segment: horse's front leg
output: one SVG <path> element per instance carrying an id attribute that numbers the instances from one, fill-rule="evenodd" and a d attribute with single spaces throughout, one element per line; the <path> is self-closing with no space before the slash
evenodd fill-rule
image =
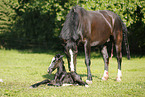
<path id="1" fill-rule="evenodd" d="M 105 67 L 104 65 L 104 74 L 102 78 L 102 80 L 107 80 L 109 78 L 108 73 L 108 68 L 109 62 L 109 58 L 107 50 L 107 48 L 108 47 L 104 46 L 101 48 L 101 52 L 104 60 Z"/>
<path id="2" fill-rule="evenodd" d="M 68 62 L 68 65 L 69 71 L 74 72 L 76 72 L 76 65 L 77 61 L 76 63 L 77 59 L 77 52 L 78 54 L 77 46 L 75 50 L 73 49 L 69 49 L 66 53 L 67 58 Z"/>
<path id="3" fill-rule="evenodd" d="M 87 78 L 86 82 L 88 83 L 92 83 L 92 77 L 90 68 L 91 60 L 90 62 L 90 57 L 91 47 L 87 40 L 86 40 L 84 45 L 85 53 L 85 63 L 87 67 Z"/>

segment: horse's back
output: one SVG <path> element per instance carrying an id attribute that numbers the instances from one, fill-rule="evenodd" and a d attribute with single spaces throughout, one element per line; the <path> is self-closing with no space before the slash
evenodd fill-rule
<path id="1" fill-rule="evenodd" d="M 100 45 L 105 43 L 108 39 L 110 36 L 112 32 L 113 27 L 111 26 L 113 26 L 112 23 L 112 17 L 110 17 L 106 11 L 89 11 L 90 17 L 91 18 L 89 18 L 91 22 L 90 21 L 91 25 L 91 36 L 90 34 L 91 38 L 90 40 L 91 46 L 93 46 Z"/>
<path id="2" fill-rule="evenodd" d="M 116 31 L 121 31 L 122 29 L 120 18 L 118 15 L 111 11 L 105 10 L 101 10 L 99 11 L 89 11 L 91 22 L 91 46 L 99 45 L 103 44 L 107 41 L 110 36 L 110 35 L 114 35 L 119 32 Z"/>
<path id="3" fill-rule="evenodd" d="M 122 21 L 119 16 L 115 13 L 111 11 L 107 10 L 100 10 L 102 11 L 98 11 L 104 15 L 104 16 L 108 21 L 111 25 L 112 27 L 112 34 L 113 32 L 116 33 L 117 31 L 121 31 L 122 29 L 121 21 L 122 23 Z"/>

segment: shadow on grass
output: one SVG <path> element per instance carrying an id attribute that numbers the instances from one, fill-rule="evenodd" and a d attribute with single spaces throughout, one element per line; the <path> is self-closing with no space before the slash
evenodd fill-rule
<path id="1" fill-rule="evenodd" d="M 35 49 L 23 49 L 25 50 L 19 49 L 21 50 L 17 49 L 20 53 L 25 54 L 45 54 L 54 55 L 55 57 L 56 54 L 60 54 L 65 55 L 64 51 L 64 49 L 43 49 L 35 48 L 37 49 L 33 48 Z M 95 50 L 92 50 L 91 54 L 91 58 L 103 58 L 101 54 L 97 48 L 96 52 Z M 77 58 L 84 58 L 85 60 L 85 54 L 84 50 L 82 50 L 80 49 L 78 53 Z M 131 58 L 141 58 L 145 56 L 145 55 L 135 54 L 131 54 Z M 127 54 L 125 53 L 123 53 L 123 57 L 127 58 Z M 116 58 L 116 54 L 114 51 L 113 57 Z M 111 56 L 110 52 L 108 52 L 109 58 Z M 65 57 L 67 56 L 63 56 Z"/>
<path id="2" fill-rule="evenodd" d="M 95 78 L 96 78 L 100 80 L 101 82 L 102 80 L 103 82 L 102 77 L 98 77 L 101 75 L 99 74 L 95 75 L 92 75 L 93 80 Z M 78 74 L 82 77 L 86 77 L 87 80 L 87 74 Z M 116 81 L 116 78 L 112 78 L 110 76 L 108 80 Z M 103 74 L 102 75 L 103 77 Z M 97 75 L 98 75 L 98 76 L 97 77 Z"/>
<path id="3" fill-rule="evenodd" d="M 48 74 L 44 74 L 46 75 L 42 75 L 42 77 L 47 79 L 54 80 L 54 78 L 55 74 L 49 74 L 51 75 Z"/>
<path id="4" fill-rule="evenodd" d="M 35 48 L 33 49 L 15 49 L 18 51 L 23 54 L 47 54 L 55 56 L 57 54 L 65 55 L 63 56 L 66 58 L 65 54 L 63 49 L 43 49 Z M 91 54 L 91 58 L 99 58 L 103 56 L 97 51 L 92 51 Z M 82 50 L 83 51 L 79 50 L 77 57 L 78 58 L 84 58 L 85 60 L 85 52 Z"/>
<path id="5" fill-rule="evenodd" d="M 86 77 L 87 79 L 87 74 L 78 74 L 82 77 Z M 92 75 L 92 77 L 98 78 L 98 76 L 96 75 Z"/>
<path id="6" fill-rule="evenodd" d="M 55 74 L 50 74 L 50 75 L 49 74 L 42 75 L 43 78 L 45 78 L 45 79 L 54 80 L 54 76 L 55 76 Z M 93 79 L 96 78 L 99 79 L 100 81 L 104 81 L 102 80 L 102 77 L 99 77 L 100 76 L 100 74 L 92 75 L 92 77 Z M 78 75 L 80 75 L 81 77 L 85 77 L 87 81 L 87 74 L 80 74 L 79 72 Z M 116 81 L 116 78 L 115 78 L 114 77 L 112 78 L 112 77 L 109 77 L 109 79 L 108 80 Z M 103 76 L 103 74 L 101 74 Z M 68 72 L 69 73 L 69 72 Z M 98 76 L 97 76 L 98 75 Z"/>
<path id="7" fill-rule="evenodd" d="M 46 75 L 42 75 L 42 77 L 48 79 L 53 80 L 55 75 L 56 74 L 52 74 L 48 75 L 50 74 L 44 74 Z M 87 77 L 87 74 L 78 74 L 82 77 Z M 97 78 L 98 78 L 97 76 L 93 75 L 91 76 Z M 69 72 L 68 71 L 68 73 L 69 73 Z M 100 79 L 101 78 L 99 78 L 99 79 Z"/>

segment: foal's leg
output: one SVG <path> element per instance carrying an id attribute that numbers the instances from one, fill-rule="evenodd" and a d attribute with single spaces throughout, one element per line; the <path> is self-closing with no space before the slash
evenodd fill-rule
<path id="1" fill-rule="evenodd" d="M 35 88 L 42 84 L 46 84 L 50 82 L 51 81 L 47 79 L 45 80 L 44 80 L 35 84 L 31 85 L 30 88 Z"/>
<path id="2" fill-rule="evenodd" d="M 90 45 L 89 45 L 87 40 L 86 40 L 84 45 L 85 53 L 85 63 L 87 67 L 87 76 L 88 74 L 86 82 L 88 83 L 92 83 L 92 77 L 90 67 L 91 62 L 90 61 L 90 53 L 91 49 Z"/>
<path id="3" fill-rule="evenodd" d="M 109 58 L 107 50 L 107 47 L 105 46 L 103 46 L 101 50 L 101 51 L 105 65 L 104 68 L 104 76 L 103 74 L 102 80 L 107 80 L 109 78 L 108 73 L 108 68 L 109 62 Z"/>
<path id="4" fill-rule="evenodd" d="M 74 72 L 71 72 L 71 75 L 74 81 L 78 83 L 79 85 L 83 85 L 87 87 L 88 87 L 87 83 L 86 83 L 83 81 L 82 80 L 81 76 Z"/>

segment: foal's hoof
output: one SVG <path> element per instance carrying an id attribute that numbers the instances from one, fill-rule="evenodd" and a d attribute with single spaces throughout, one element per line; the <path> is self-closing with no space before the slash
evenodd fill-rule
<path id="1" fill-rule="evenodd" d="M 86 85 L 84 86 L 88 88 L 89 86 L 90 85 Z"/>
<path id="2" fill-rule="evenodd" d="M 3 82 L 2 78 L 1 80 L 0 78 L 0 82 Z"/>
<path id="3" fill-rule="evenodd" d="M 92 80 L 86 80 L 87 85 L 88 84 L 92 84 Z"/>
<path id="4" fill-rule="evenodd" d="M 64 84 L 61 86 L 73 86 L 73 84 Z"/>
<path id="5" fill-rule="evenodd" d="M 36 88 L 32 86 L 31 86 L 28 88 Z"/>
<path id="6" fill-rule="evenodd" d="M 121 78 L 117 77 L 116 80 L 118 82 L 122 81 L 121 80 Z"/>

